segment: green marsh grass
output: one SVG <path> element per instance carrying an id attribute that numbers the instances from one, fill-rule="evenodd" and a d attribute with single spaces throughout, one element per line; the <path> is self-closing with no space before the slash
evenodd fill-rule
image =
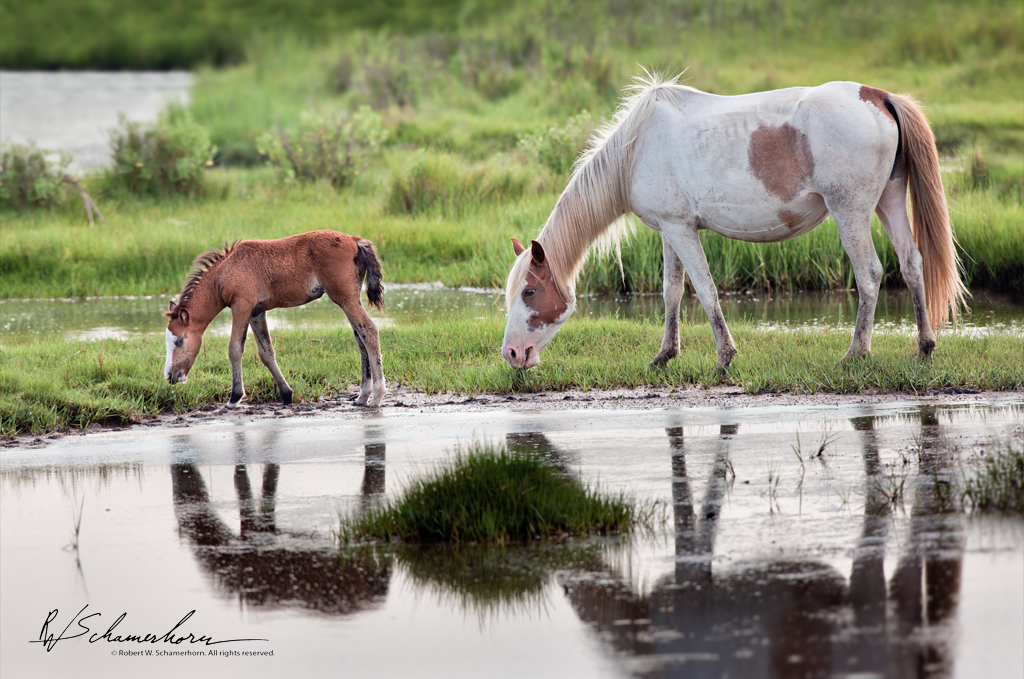
<path id="1" fill-rule="evenodd" d="M 390 384 L 431 393 L 506 394 L 650 386 L 664 388 L 716 385 L 715 343 L 705 319 L 681 323 L 681 353 L 662 369 L 648 366 L 660 345 L 663 329 L 659 319 L 571 318 L 546 350 L 540 366 L 525 372 L 512 370 L 499 356 L 504 318 L 497 312 L 480 320 L 447 320 L 380 330 L 385 372 Z M 207 337 L 186 384 L 171 386 L 162 377 L 165 349 L 162 337 L 152 336 L 123 340 L 79 341 L 51 339 L 34 344 L 0 348 L 0 433 L 10 435 L 88 427 L 90 423 L 126 424 L 157 413 L 184 413 L 226 401 L 231 380 L 226 337 Z M 916 394 L 945 389 L 1024 390 L 1020 335 L 996 332 L 978 339 L 950 333 L 941 334 L 932 362 L 919 361 L 915 337 L 897 333 L 875 333 L 870 357 L 847 363 L 839 362 L 849 346 L 850 332 L 831 330 L 766 331 L 744 321 L 730 324 L 739 352 L 730 370 L 730 381 L 750 394 L 770 390 L 810 393 L 902 392 Z M 295 401 L 316 404 L 321 398 L 336 398 L 355 390 L 360 369 L 355 341 L 339 313 L 338 329 L 275 331 L 274 338 L 278 361 L 295 392 Z M 252 341 L 243 361 L 249 403 L 275 403 L 279 397 L 277 388 L 256 355 Z M 392 394 L 384 400 L 384 408 L 402 397 Z"/>
<path id="2" fill-rule="evenodd" d="M 1018 436 L 1015 441 L 1009 441 L 988 452 L 979 469 L 965 479 L 961 492 L 962 503 L 975 511 L 989 512 L 1024 513 L 1024 441 Z"/>
<path id="3" fill-rule="evenodd" d="M 376 540 L 412 543 L 504 543 L 576 535 L 626 533 L 648 515 L 623 494 L 606 495 L 564 475 L 541 456 L 507 451 L 503 446 L 475 442 L 463 447 L 457 447 L 453 457 L 422 478 L 412 480 L 400 497 L 358 514 L 342 518 L 338 536 L 343 544 Z"/>

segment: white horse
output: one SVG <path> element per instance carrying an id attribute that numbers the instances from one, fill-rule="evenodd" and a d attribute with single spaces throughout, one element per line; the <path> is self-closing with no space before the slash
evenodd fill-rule
<path id="1" fill-rule="evenodd" d="M 928 358 L 936 343 L 936 332 L 952 314 L 954 321 L 967 293 L 961 281 L 932 131 L 915 99 L 850 82 L 834 82 L 811 88 L 794 88 L 737 96 L 716 96 L 651 76 L 639 79 L 613 120 L 581 155 L 569 183 L 530 249 L 512 238 L 516 259 L 506 283 L 507 324 L 501 355 L 516 369 L 537 365 L 540 354 L 575 308 L 575 281 L 592 245 L 615 249 L 630 230 L 625 216 L 632 212 L 647 226 L 662 233 L 666 319 L 664 341 L 652 364 L 664 364 L 679 352 L 678 320 L 685 270 L 710 321 L 717 345 L 717 369 L 725 375 L 737 351 L 723 316 L 698 231 L 706 228 L 729 238 L 758 242 L 780 242 L 809 232 L 831 214 L 853 266 L 860 299 L 856 324 L 846 360 L 868 354 L 882 269 L 870 235 L 871 212 L 877 212 L 898 254 L 901 271 L 913 297 L 921 357 Z M 907 190 L 912 198 L 913 223 L 907 217 Z"/>

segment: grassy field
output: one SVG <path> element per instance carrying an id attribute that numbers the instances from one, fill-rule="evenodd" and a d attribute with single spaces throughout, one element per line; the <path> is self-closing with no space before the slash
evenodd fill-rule
<path id="1" fill-rule="evenodd" d="M 969 284 L 1019 293 L 1024 287 L 1024 31 L 1024 12 L 1018 2 L 933 3 L 914 0 L 847 6 L 796 0 L 789 2 L 634 2 L 598 4 L 523 1 L 499 8 L 486 3 L 463 15 L 404 13 L 400 25 L 381 18 L 352 19 L 355 5 L 338 4 L 325 9 L 324 30 L 307 31 L 304 4 L 279 32 L 258 29 L 277 5 L 263 2 L 250 20 L 254 31 L 238 64 L 216 68 L 200 57 L 191 111 L 219 149 L 202 198 L 139 199 L 109 189 L 101 176 L 85 182 L 109 218 L 95 230 L 86 227 L 80 202 L 69 186 L 66 200 L 51 210 L 0 209 L 0 298 L 176 293 L 194 255 L 229 240 L 277 237 L 316 228 L 336 228 L 375 240 L 392 281 L 500 287 L 512 258 L 507 238 L 535 236 L 566 180 L 565 169 L 583 137 L 555 160 L 529 153 L 522 140 L 551 139 L 582 111 L 591 122 L 610 115 L 620 90 L 643 65 L 685 74 L 685 83 L 710 92 L 729 94 L 846 79 L 915 94 L 925 103 L 943 155 L 944 180 Z M 379 112 L 390 134 L 386 148 L 353 184 L 337 192 L 324 184 L 279 181 L 269 168 L 236 169 L 261 163 L 255 140 L 268 129 L 294 124 L 305 111 L 350 110 L 365 104 Z M 852 272 L 830 221 L 809 235 L 783 244 L 751 244 L 704 236 L 714 279 L 726 291 L 754 287 L 821 289 L 853 287 Z M 611 261 L 591 263 L 580 286 L 581 291 L 650 291 L 661 289 L 661 251 L 657 235 L 644 228 L 624 253 L 625 281 Z M 901 284 L 895 255 L 876 220 L 874 234 L 889 286 Z M 17 4 L 10 11 L 31 27 L 38 3 Z M 161 18 L 166 9 L 143 15 L 139 27 Z M 156 32 L 139 29 L 138 41 L 156 40 Z M 210 2 L 210 17 L 219 16 L 219 2 Z"/>
<path id="2" fill-rule="evenodd" d="M 412 387 L 431 393 L 499 394 L 621 387 L 715 385 L 715 343 L 707 323 L 681 324 L 681 353 L 664 369 L 647 365 L 659 348 L 663 329 L 659 322 L 583 317 L 570 320 L 547 350 L 540 366 L 527 372 L 511 370 L 498 355 L 505 320 L 496 314 L 487 320 L 446 321 L 381 330 L 386 375 L 391 385 Z M 0 350 L 0 433 L 40 432 L 85 427 L 94 422 L 114 424 L 131 422 L 147 414 L 190 411 L 210 403 L 225 402 L 231 382 L 225 338 L 208 337 L 186 384 L 173 387 L 161 378 L 165 350 L 162 336 L 137 339 L 85 342 L 54 340 Z M 945 388 L 1007 390 L 1024 389 L 1020 336 L 995 333 L 980 340 L 944 334 L 932 362 L 923 363 L 916 358 L 916 341 L 911 336 L 889 333 L 874 335 L 872 356 L 852 363 L 839 363 L 849 344 L 848 332 L 769 332 L 746 323 L 733 323 L 731 328 L 740 352 L 730 371 L 730 380 L 751 394 L 772 389 L 797 393 L 857 393 L 873 390 L 919 393 Z M 359 374 L 358 354 L 349 330 L 280 331 L 274 337 L 279 362 L 295 392 L 296 402 L 314 402 L 354 390 Z M 275 402 L 280 397 L 269 373 L 255 358 L 255 343 L 250 343 L 244 362 L 247 398 L 252 403 Z"/>

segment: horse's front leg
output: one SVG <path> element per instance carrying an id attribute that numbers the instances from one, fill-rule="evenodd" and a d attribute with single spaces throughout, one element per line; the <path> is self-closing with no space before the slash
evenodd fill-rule
<path id="1" fill-rule="evenodd" d="M 293 393 L 276 361 L 276 356 L 269 332 L 265 312 L 252 316 L 249 320 L 249 324 L 253 331 L 257 344 L 259 358 L 271 373 L 280 393 L 283 404 L 288 405 L 292 403 Z"/>
<path id="2" fill-rule="evenodd" d="M 235 408 L 245 395 L 242 372 L 242 362 L 249 318 L 251 313 L 251 307 L 244 308 L 232 307 L 232 330 L 229 342 L 229 358 L 232 370 L 232 387 L 227 407 Z"/>
<path id="3" fill-rule="evenodd" d="M 666 236 L 662 233 L 664 270 L 663 279 L 663 295 L 665 306 L 665 329 L 663 341 L 659 352 L 652 362 L 652 366 L 658 366 L 663 365 L 677 355 L 680 347 L 679 332 L 680 304 L 684 290 L 685 276 L 685 271 L 681 261 L 672 248 Z"/>
<path id="4" fill-rule="evenodd" d="M 688 274 L 695 291 L 709 319 L 715 338 L 717 349 L 717 371 L 720 376 L 726 376 L 737 351 L 721 310 L 716 288 L 694 223 L 678 224 L 664 222 L 660 224 L 663 236 L 671 245 L 682 266 Z"/>

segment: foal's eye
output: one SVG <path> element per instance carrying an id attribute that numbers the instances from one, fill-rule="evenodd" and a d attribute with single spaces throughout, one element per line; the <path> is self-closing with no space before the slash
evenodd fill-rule
<path id="1" fill-rule="evenodd" d="M 182 338 L 175 338 L 174 343 L 175 346 L 180 347 L 183 345 L 184 337 L 180 337 Z"/>
<path id="2" fill-rule="evenodd" d="M 532 297 L 535 293 L 535 291 L 537 290 L 528 288 L 524 290 L 523 295 L 525 297 Z"/>

